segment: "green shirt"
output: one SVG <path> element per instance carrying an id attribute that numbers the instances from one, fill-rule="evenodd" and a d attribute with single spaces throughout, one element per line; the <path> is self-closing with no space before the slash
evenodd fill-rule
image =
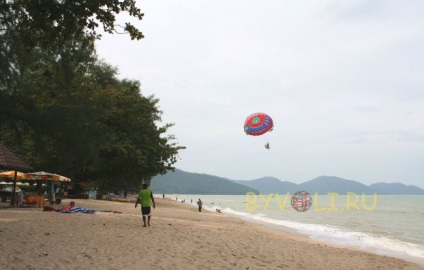
<path id="1" fill-rule="evenodd" d="M 139 197 L 141 204 L 142 207 L 150 207 L 151 205 L 151 198 L 150 198 L 152 193 L 151 192 L 149 189 L 141 189 L 139 193 Z"/>

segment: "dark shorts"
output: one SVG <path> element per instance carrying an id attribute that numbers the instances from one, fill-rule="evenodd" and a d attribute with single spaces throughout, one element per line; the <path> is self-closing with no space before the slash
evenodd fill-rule
<path id="1" fill-rule="evenodd" d="M 151 215 L 150 211 L 151 213 L 151 207 L 141 207 L 141 210 L 142 216 L 149 216 Z"/>

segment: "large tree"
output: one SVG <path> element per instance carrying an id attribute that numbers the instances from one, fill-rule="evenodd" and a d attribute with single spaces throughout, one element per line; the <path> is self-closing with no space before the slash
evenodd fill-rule
<path id="1" fill-rule="evenodd" d="M 16 77 L 20 75 L 38 59 L 35 51 L 40 50 L 54 57 L 59 57 L 62 52 L 69 42 L 86 38 L 97 39 L 101 37 L 97 28 L 101 27 L 105 33 L 128 33 L 132 39 L 140 40 L 144 36 L 135 26 L 128 22 L 123 25 L 117 25 L 116 20 L 119 13 L 126 13 L 131 17 L 141 20 L 144 15 L 136 5 L 135 0 L 56 0 L 0 0 L 0 100 L 4 101 L 0 105 L 7 106 L 10 97 L 6 91 L 15 91 L 16 85 Z"/>
<path id="2" fill-rule="evenodd" d="M 118 80 L 114 79 L 116 70 L 104 63 L 100 63 L 92 71 L 100 86 L 97 92 L 95 103 L 102 107 L 102 113 L 99 119 L 98 125 L 104 132 L 99 138 L 102 143 L 99 148 L 99 159 L 94 167 L 96 178 L 101 180 L 101 187 L 117 187 L 117 183 L 130 187 L 135 187 L 142 180 L 148 181 L 151 177 L 160 173 L 164 173 L 173 168 L 178 156 L 178 151 L 185 148 L 174 143 L 175 136 L 165 134 L 173 124 L 166 124 L 158 126 L 161 121 L 161 112 L 158 106 L 159 100 L 153 96 L 146 97 L 140 94 L 140 84 L 138 81 Z"/>
<path id="3" fill-rule="evenodd" d="M 95 30 L 99 23 L 103 24 L 106 32 L 115 32 L 115 15 L 121 11 L 128 11 L 131 15 L 141 19 L 142 15 L 135 5 L 135 1 L 44 1 L 29 0 L 25 1 L 4 1 L 0 3 L 0 101 L 0 139 L 11 145 L 35 168 L 64 174 L 78 180 L 95 180 L 101 188 L 110 188 L 122 186 L 134 187 L 141 180 L 146 180 L 155 175 L 173 168 L 178 156 L 178 151 L 185 148 L 176 144 L 173 135 L 165 135 L 172 124 L 166 124 L 159 126 L 161 118 L 158 101 L 154 96 L 146 97 L 141 94 L 140 83 L 136 81 L 119 80 L 116 76 L 117 70 L 109 65 L 98 61 L 94 48 L 95 39 L 100 37 Z M 125 28 L 134 39 L 142 38 L 142 33 L 128 23 Z"/>
<path id="4" fill-rule="evenodd" d="M 61 173 L 79 180 L 95 180 L 100 188 L 107 189 L 122 187 L 133 188 L 143 180 L 148 180 L 153 176 L 174 168 L 178 155 L 178 151 L 185 148 L 176 144 L 174 135 L 167 135 L 168 129 L 174 124 L 165 124 L 160 127 L 162 113 L 158 105 L 159 100 L 153 96 L 146 97 L 141 95 L 140 83 L 136 81 L 120 80 L 116 77 L 117 70 L 106 63 L 97 60 L 89 41 L 85 40 L 69 42 L 58 59 L 39 50 L 37 60 L 19 78 L 19 85 L 14 96 L 19 96 L 23 105 L 5 113 L 8 117 L 15 113 L 15 122 L 9 121 L 1 122 L 0 126 L 3 131 L 0 135 L 0 139 L 17 147 L 26 159 L 36 168 Z"/>
<path id="5" fill-rule="evenodd" d="M 0 3 L 0 30 L 5 31 L 15 31 L 17 26 L 22 32 L 35 32 L 39 34 L 38 39 L 29 39 L 27 44 L 38 45 L 42 45 L 48 47 L 60 47 L 63 42 L 67 40 L 72 39 L 76 36 L 89 35 L 96 38 L 102 36 L 97 32 L 97 28 L 102 26 L 103 30 L 108 33 L 127 32 L 131 37 L 131 39 L 140 39 L 144 36 L 135 26 L 128 22 L 123 25 L 116 24 L 116 17 L 118 13 L 125 12 L 131 17 L 141 20 L 144 15 L 136 5 L 135 0 L 58 0 L 2 0 Z"/>

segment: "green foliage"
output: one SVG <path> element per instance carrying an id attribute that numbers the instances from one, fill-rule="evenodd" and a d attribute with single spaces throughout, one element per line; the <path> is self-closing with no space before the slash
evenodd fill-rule
<path id="1" fill-rule="evenodd" d="M 92 0 L 88 1 L 84 0 L 2 0 L 0 4 L 0 84 L 0 90 L 5 90 L 5 86 L 10 90 L 16 87 L 16 76 L 21 74 L 39 60 L 38 51 L 42 51 L 49 57 L 61 57 L 61 53 L 74 41 L 84 41 L 102 38 L 97 29 L 101 27 L 105 33 L 128 33 L 132 39 L 143 39 L 143 35 L 135 26 L 128 22 L 124 26 L 120 26 L 115 22 L 119 13 L 126 13 L 132 18 L 140 20 L 145 16 L 136 5 L 136 0 Z M 5 96 L 0 92 L 1 99 L 7 101 Z"/>
<path id="2" fill-rule="evenodd" d="M 2 30 L 13 30 L 10 26 L 15 24 L 18 20 L 18 27 L 27 32 L 35 31 L 41 34 L 45 37 L 45 41 L 37 40 L 29 40 L 33 44 L 37 43 L 45 45 L 52 44 L 57 45 L 65 41 L 87 35 L 97 38 L 101 37 L 97 32 L 97 27 L 103 26 L 103 30 L 108 33 L 116 33 L 118 27 L 128 32 L 132 39 L 139 39 L 143 38 L 143 34 L 128 21 L 124 27 L 116 25 L 116 16 L 121 12 L 125 12 L 131 17 L 141 20 L 144 15 L 138 7 L 137 9 L 135 0 L 92 0 L 88 1 L 84 0 L 5 0 L 0 3 L 0 9 Z"/>
<path id="3" fill-rule="evenodd" d="M 99 21 L 107 32 L 115 32 L 115 14 L 126 10 L 131 16 L 141 19 L 142 15 L 135 5 L 135 1 L 118 1 L 114 0 L 94 1 L 4 1 L 0 3 L 0 61 L 0 82 L 0 140 L 4 142 L 36 169 L 62 174 L 78 181 L 95 181 L 101 189 L 122 188 L 134 188 L 143 180 L 149 180 L 152 176 L 163 173 L 172 168 L 177 160 L 179 150 L 185 148 L 174 143 L 174 135 L 165 135 L 172 124 L 159 125 L 162 113 L 158 106 L 159 100 L 153 96 L 147 97 L 140 94 L 140 83 L 136 81 L 120 80 L 116 78 L 117 70 L 109 65 L 98 60 L 94 48 L 95 39 L 100 37 L 95 30 Z M 142 37 L 141 33 L 128 23 L 126 27 L 132 38 L 138 39 Z"/>

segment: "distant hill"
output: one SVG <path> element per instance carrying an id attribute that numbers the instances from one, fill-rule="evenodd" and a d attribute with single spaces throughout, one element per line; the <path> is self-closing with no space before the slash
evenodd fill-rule
<path id="1" fill-rule="evenodd" d="M 169 171 L 164 175 L 159 175 L 152 178 L 150 188 L 154 194 L 191 194 L 214 195 L 243 195 L 249 192 L 259 193 L 258 190 L 233 182 L 227 179 L 211 175 L 185 172 L 177 169 L 173 172 Z"/>
<path id="2" fill-rule="evenodd" d="M 316 193 L 321 194 L 326 194 L 333 192 L 340 194 L 347 194 L 347 192 L 352 192 L 358 194 L 372 194 L 376 193 L 382 195 L 424 195 L 424 190 L 414 186 L 409 186 L 399 183 L 379 183 L 368 186 L 353 180 L 349 180 L 333 176 L 320 176 L 304 183 L 298 184 L 286 181 L 281 181 L 273 177 L 266 177 L 249 181 L 235 180 L 235 182 L 244 184 L 245 185 L 256 189 L 265 194 L 274 193 L 284 193 L 289 192 L 291 195 L 297 191 L 306 191 L 312 194 Z"/>
<path id="3" fill-rule="evenodd" d="M 265 194 L 274 193 L 284 194 L 288 192 L 293 193 L 294 193 L 299 190 L 298 185 L 294 183 L 286 181 L 281 181 L 278 179 L 274 177 L 265 177 L 257 179 L 248 181 L 249 180 L 234 180 L 232 181 L 252 188 L 258 190 L 263 193 Z"/>
<path id="4" fill-rule="evenodd" d="M 424 195 L 424 190 L 417 187 L 413 185 L 409 185 L 407 186 L 401 183 L 376 183 L 369 186 L 370 187 L 380 191 L 381 193 L 385 192 L 386 194 L 401 195 Z"/>
<path id="5" fill-rule="evenodd" d="M 358 194 L 372 194 L 376 193 L 382 195 L 424 195 L 424 190 L 413 185 L 407 186 L 401 183 L 377 183 L 368 186 L 353 180 L 349 180 L 333 176 L 321 176 L 300 184 L 287 181 L 282 181 L 274 177 L 267 177 L 251 180 L 230 180 L 225 178 L 204 174 L 185 172 L 177 169 L 164 175 L 159 175 L 152 178 L 151 184 L 151 188 L 154 193 L 177 194 L 192 194 L 243 195 L 247 192 L 261 193 L 265 194 L 274 193 L 284 194 L 288 192 L 292 194 L 298 191 L 306 191 L 310 193 L 327 194 L 331 192 L 337 193 L 341 195 L 350 192 Z"/>
<path id="6" fill-rule="evenodd" d="M 298 185 L 301 191 L 302 190 L 308 191 L 310 193 L 327 194 L 331 192 L 335 192 L 341 194 L 347 194 L 348 192 L 352 192 L 358 194 L 372 194 L 376 193 L 383 194 L 377 190 L 367 186 L 363 184 L 352 180 L 348 180 L 337 177 L 331 176 L 321 176 L 311 180 Z"/>

